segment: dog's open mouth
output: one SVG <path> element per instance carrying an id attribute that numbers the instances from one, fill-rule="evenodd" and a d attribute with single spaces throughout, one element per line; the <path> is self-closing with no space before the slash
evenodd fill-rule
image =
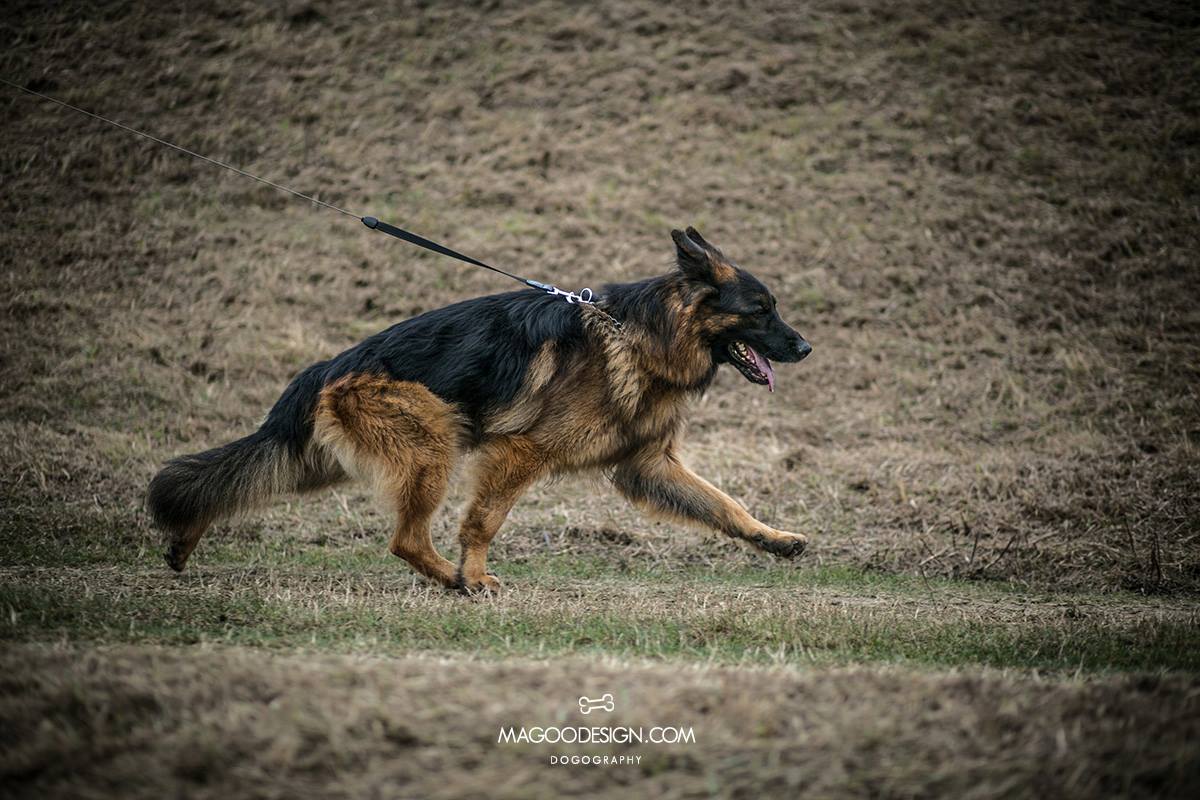
<path id="1" fill-rule="evenodd" d="M 769 391 L 773 392 L 774 380 L 774 371 L 768 359 L 758 353 L 754 349 L 742 342 L 732 342 L 727 349 L 733 363 L 746 379 L 753 383 L 768 386 Z"/>

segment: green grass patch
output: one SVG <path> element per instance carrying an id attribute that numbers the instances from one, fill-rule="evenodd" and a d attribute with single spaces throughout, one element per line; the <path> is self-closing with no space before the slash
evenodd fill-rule
<path id="1" fill-rule="evenodd" d="M 723 585 L 731 587 L 836 589 L 859 592 L 889 591 L 926 593 L 949 589 L 977 596 L 1010 596 L 1019 590 L 1015 585 L 999 581 L 985 583 L 960 581 L 937 577 L 930 578 L 862 569 L 846 565 L 810 566 L 802 561 L 795 563 L 764 558 L 760 564 L 733 563 L 665 565 L 661 563 L 629 561 L 599 554 L 546 554 L 527 557 L 513 562 L 496 564 L 495 568 L 502 577 L 537 580 L 549 576 L 588 580 L 633 580 L 651 583 L 658 582 L 693 583 L 712 586 Z"/>
<path id="2" fill-rule="evenodd" d="M 13 566 L 47 568 L 110 564 L 131 565 L 145 558 L 147 549 L 145 537 L 134 533 L 127 513 L 116 511 L 80 510 L 64 505 L 50 511 L 13 502 L 4 512 L 0 520 L 0 566 Z"/>
<path id="3" fill-rule="evenodd" d="M 7 536 L 0 545 L 0 556 L 10 572 L 0 595 L 0 638 L 12 641 L 184 644 L 206 642 L 269 648 L 374 653 L 467 653 L 490 657 L 599 656 L 691 662 L 807 666 L 884 663 L 937 667 L 985 667 L 1089 673 L 1121 671 L 1200 671 L 1200 625 L 1171 604 L 1141 618 L 1126 611 L 1147 601 L 1130 594 L 1034 594 L 1003 582 L 963 581 L 753 558 L 734 550 L 725 559 L 703 564 L 645 557 L 632 544 L 581 541 L 565 552 L 499 552 L 492 564 L 509 587 L 500 598 L 465 598 L 421 585 L 380 541 L 307 542 L 293 537 L 238 538 L 218 535 L 206 541 L 186 574 L 174 577 L 161 562 L 158 548 L 125 519 L 96 511 L 32 536 Z M 8 529 L 27 527 L 38 511 L 17 509 Z"/>
<path id="4" fill-rule="evenodd" d="M 113 587 L 10 585 L 0 589 L 0 637 L 11 640 L 53 640 L 187 644 L 203 642 L 281 648 L 310 647 L 319 650 L 400 654 L 415 652 L 467 652 L 494 657 L 515 656 L 592 655 L 745 664 L 832 665 L 868 663 L 1009 668 L 1064 671 L 1200 671 L 1200 626 L 1187 622 L 1148 619 L 1124 623 L 1066 620 L 1000 623 L 986 619 L 964 619 L 898 604 L 827 606 L 798 595 L 794 603 L 773 604 L 766 609 L 692 607 L 670 598 L 653 606 L 654 612 L 619 610 L 612 602 L 613 585 L 596 592 L 607 599 L 592 610 L 539 595 L 527 600 L 477 600 L 424 592 L 406 596 L 393 590 L 342 598 L 340 590 L 258 584 L 265 579 L 251 573 L 223 586 L 202 579 L 156 593 Z"/>

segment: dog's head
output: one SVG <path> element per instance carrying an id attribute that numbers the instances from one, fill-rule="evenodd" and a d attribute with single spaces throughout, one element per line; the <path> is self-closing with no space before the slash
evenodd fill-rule
<path id="1" fill-rule="evenodd" d="M 729 260 L 690 226 L 684 232 L 672 230 L 679 269 L 688 279 L 703 286 L 695 313 L 699 319 L 701 331 L 711 349 L 714 364 L 728 363 L 734 365 L 749 382 L 767 386 L 773 392 L 774 376 L 771 359 L 783 362 L 799 362 L 813 350 L 800 334 L 783 321 L 777 310 L 775 297 L 761 281 Z"/>

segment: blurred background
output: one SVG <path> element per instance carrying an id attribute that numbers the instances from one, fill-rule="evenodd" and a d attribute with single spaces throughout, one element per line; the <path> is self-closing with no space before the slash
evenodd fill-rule
<path id="1" fill-rule="evenodd" d="M 511 271 L 576 290 L 658 274 L 672 267 L 671 229 L 692 225 L 775 291 L 781 312 L 815 347 L 803 364 L 780 366 L 774 395 L 725 370 L 693 411 L 684 458 L 772 526 L 810 535 L 809 552 L 792 564 L 636 513 L 601 480 L 573 478 L 534 488 L 507 519 L 488 562 L 507 587 L 499 597 L 466 599 L 426 585 L 386 552 L 391 516 L 359 486 L 281 503 L 212 531 L 180 576 L 167 571 L 143 507 L 144 487 L 162 462 L 251 432 L 294 373 L 398 321 L 457 300 L 514 288 L 510 281 L 371 232 L 354 221 L 9 89 L 0 89 L 0 710 L 0 794 L 33 796 L 358 797 L 829 797 L 1200 796 L 1200 541 L 1200 181 L 1200 9 L 1187 2 L 643 2 L 6 2 L 0 21 L 0 75 L 349 209 L 395 223 Z M 547 747 L 498 747 L 499 726 L 585 723 L 576 699 L 613 693 L 612 725 L 695 725 L 695 746 L 599 748 L 644 759 L 626 770 L 549 767 Z M 458 477 L 433 528 L 439 548 L 453 558 L 464 490 Z"/>
<path id="2" fill-rule="evenodd" d="M 3 18 L 1 67 L 8 78 L 367 215 L 371 213 L 523 274 L 575 288 L 661 273 L 671 262 L 670 228 L 691 224 L 776 290 L 784 316 L 815 344 L 811 360 L 783 370 L 774 396 L 724 374 L 698 408 L 688 442 L 692 464 L 777 526 L 815 535 L 812 559 L 881 569 L 1156 592 L 1199 587 L 1196 373 L 1200 370 L 1197 263 L 1197 12 L 1187 3 L 701 3 L 682 8 L 624 0 L 600 4 L 100 3 L 79 7 L 15 3 Z M 6 538 L 39 527 L 53 549 L 63 522 L 145 544 L 141 491 L 158 462 L 250 431 L 293 373 L 396 321 L 461 298 L 512 288 L 501 278 L 370 233 L 354 222 L 6 88 L 0 101 L 4 137 L 0 378 Z M 518 510 L 500 546 L 526 547 L 575 529 L 631 531 L 674 550 L 679 538 L 619 509 L 621 502 L 568 481 Z M 309 537 L 308 526 L 336 537 L 347 521 L 323 516 L 322 505 L 297 515 L 276 511 L 242 529 Z M 745 558 L 688 536 L 679 556 Z M 372 526 L 386 524 L 366 501 L 349 506 Z"/>

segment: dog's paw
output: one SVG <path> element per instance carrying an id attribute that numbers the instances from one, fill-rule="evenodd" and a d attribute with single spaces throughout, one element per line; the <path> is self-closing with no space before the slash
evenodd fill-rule
<path id="1" fill-rule="evenodd" d="M 171 543 L 168 548 L 164 553 L 164 559 L 171 569 L 176 572 L 182 572 L 186 563 L 188 554 L 185 548 L 176 543 Z"/>
<path id="2" fill-rule="evenodd" d="M 781 531 L 771 531 L 756 534 L 750 537 L 750 541 L 761 550 L 782 558 L 793 559 L 801 555 L 807 547 L 808 539 L 804 535 Z"/>
<path id="3" fill-rule="evenodd" d="M 461 593 L 470 595 L 479 594 L 497 594 L 501 591 L 502 585 L 496 576 L 490 573 L 486 573 L 477 579 L 468 579 L 464 576 L 459 578 L 458 588 Z"/>

